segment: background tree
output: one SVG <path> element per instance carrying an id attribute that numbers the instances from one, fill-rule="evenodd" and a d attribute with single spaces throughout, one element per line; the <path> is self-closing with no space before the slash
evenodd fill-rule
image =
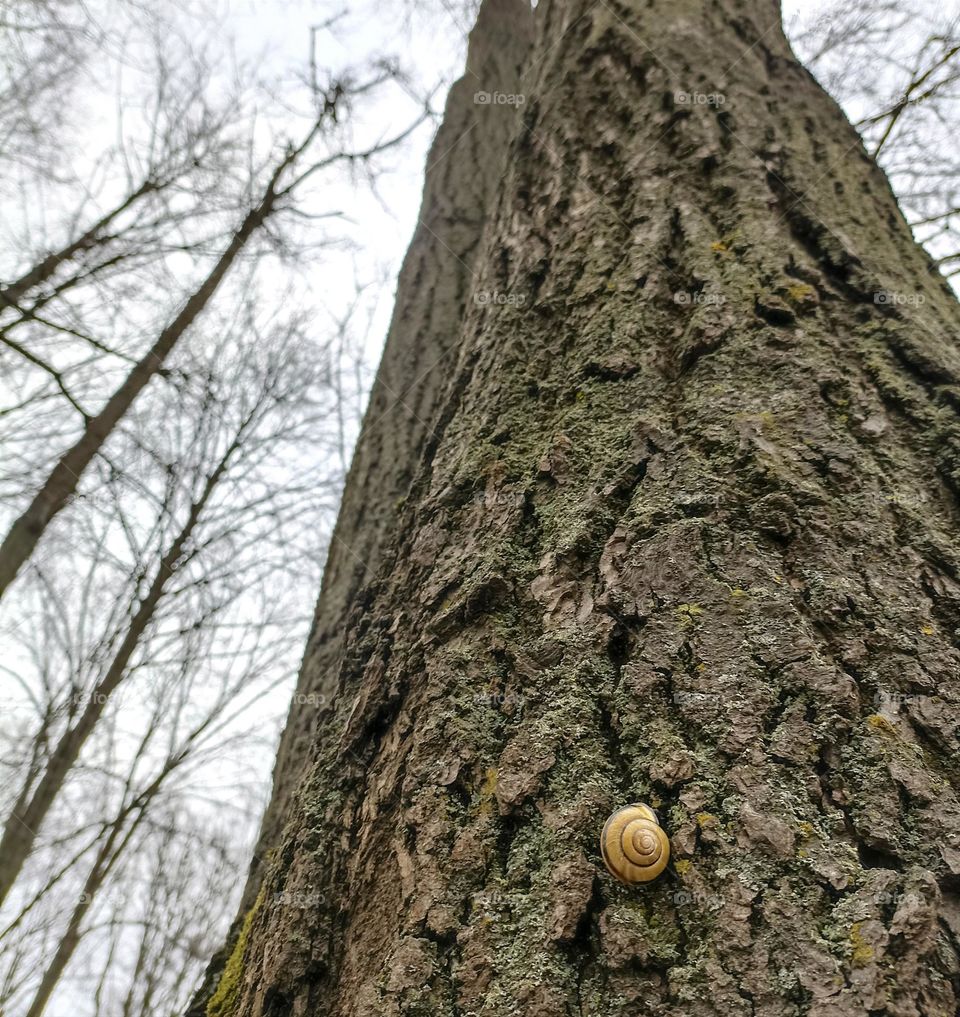
<path id="1" fill-rule="evenodd" d="M 51 374 L 58 388 L 82 415 L 83 427 L 78 439 L 63 452 L 22 513 L 14 521 L 0 544 L 0 597 L 30 556 L 52 519 L 69 503 L 83 474 L 145 387 L 163 370 L 171 352 L 214 297 L 222 283 L 246 248 L 276 213 L 288 208 L 299 184 L 333 163 L 371 157 L 402 139 L 402 135 L 377 144 L 365 152 L 337 152 L 316 160 L 307 156 L 329 118 L 335 121 L 344 86 L 336 83 L 323 98 L 319 114 L 300 141 L 286 145 L 281 156 L 266 169 L 267 180 L 260 190 L 254 183 L 252 202 L 226 243 L 183 304 L 131 366 L 97 412 L 84 413 L 66 389 L 63 374 L 10 339 L 6 343 L 29 362 Z M 117 206 L 65 247 L 24 272 L 17 281 L 0 291 L 0 300 L 15 311 L 19 321 L 35 318 L 36 303 L 47 304 L 48 297 L 38 297 L 26 311 L 20 306 L 34 286 L 47 282 L 61 264 L 114 237 L 108 232 L 116 214 L 156 187 L 152 174 Z M 362 92 L 375 86 L 376 80 L 358 86 Z M 198 132 L 206 144 L 206 129 Z"/>
<path id="2" fill-rule="evenodd" d="M 812 11 L 799 10 L 788 33 L 797 52 L 831 94 L 842 103 L 864 139 L 865 146 L 885 170 L 917 240 L 929 249 L 946 277 L 955 275 L 958 244 L 958 213 L 960 189 L 960 169 L 951 135 L 960 114 L 960 16 L 951 6 L 920 2 L 902 4 L 876 3 L 865 5 L 844 2 Z"/>
<path id="3" fill-rule="evenodd" d="M 212 22 L 190 38 L 158 8 L 97 7 L 65 4 L 20 11 L 1 27 L 15 45 L 3 49 L 11 99 L 0 116 L 11 137 L 28 122 L 45 135 L 6 147 L 0 328 L 2 492 L 6 523 L 58 474 L 71 489 L 10 592 L 1 617 L 5 690 L 0 765 L 4 910 L 0 919 L 0 1008 L 11 1014 L 54 1012 L 68 999 L 74 1012 L 113 1014 L 180 1010 L 226 921 L 262 806 L 263 778 L 278 720 L 309 623 L 309 612 L 366 381 L 360 352 L 370 305 L 341 314 L 338 292 L 327 314 L 280 265 L 318 266 L 331 247 L 348 254 L 349 234 L 332 200 L 376 181 L 384 156 L 424 115 L 424 104 L 408 98 L 403 122 L 353 124 L 398 76 L 383 60 L 355 71 L 318 69 L 281 110 L 265 86 L 223 60 L 228 53 Z M 116 121 L 98 153 L 80 148 L 99 138 L 95 123 L 74 131 L 104 62 L 117 71 Z M 33 61 L 67 32 L 77 47 L 58 84 L 61 119 L 43 117 L 53 87 L 28 78 Z M 177 949 L 178 971 L 167 972 L 171 944 L 201 901 L 210 924 Z M 94 452 L 83 470 L 57 468 L 58 456 L 81 445 Z M 159 852 L 170 868 L 162 879 L 150 867 Z M 129 928 L 143 926 L 139 949 L 131 951 Z M 155 344 L 175 342 L 161 365 Z M 293 133 L 310 143 L 287 149 Z"/>
<path id="4" fill-rule="evenodd" d="M 34 686 L 26 668 L 18 679 L 36 690 L 31 719 L 17 716 L 14 734 L 21 743 L 14 757 L 28 762 L 9 769 L 19 782 L 3 831 L 2 886 L 5 894 L 19 886 L 19 912 L 0 940 L 56 934 L 47 905 L 59 912 L 79 869 L 89 868 L 67 926 L 53 952 L 28 1013 L 40 1014 L 87 929 L 85 920 L 129 851 L 151 851 L 141 829 L 173 778 L 199 758 L 210 764 L 255 739 L 256 710 L 283 677 L 275 662 L 291 652 L 290 629 L 304 622 L 290 615 L 297 605 L 284 593 L 289 555 L 306 550 L 301 528 L 328 510 L 322 468 L 304 468 L 298 482 L 275 487 L 273 481 L 285 454 L 297 457 L 322 450 L 335 394 L 323 383 L 327 368 L 296 319 L 261 328 L 253 296 L 247 309 L 222 324 L 221 339 L 201 357 L 181 362 L 181 374 L 143 410 L 147 418 L 170 421 L 166 433 L 155 424 L 148 451 L 137 446 L 140 429 L 114 451 L 127 470 L 113 477 L 105 467 L 52 571 L 37 569 L 23 591 L 35 598 L 43 624 L 33 635 L 33 658 L 44 679 Z M 178 832 L 187 839 L 190 819 L 184 814 Z M 68 566 L 87 570 L 75 577 Z"/>

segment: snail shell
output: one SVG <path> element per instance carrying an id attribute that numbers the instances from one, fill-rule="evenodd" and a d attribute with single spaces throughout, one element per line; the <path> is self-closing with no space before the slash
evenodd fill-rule
<path id="1" fill-rule="evenodd" d="M 612 875 L 627 886 L 655 880 L 664 870 L 669 860 L 670 846 L 669 838 L 659 824 L 655 813 L 647 804 L 635 803 L 617 810 L 610 816 L 603 827 L 600 846 L 604 863 Z"/>

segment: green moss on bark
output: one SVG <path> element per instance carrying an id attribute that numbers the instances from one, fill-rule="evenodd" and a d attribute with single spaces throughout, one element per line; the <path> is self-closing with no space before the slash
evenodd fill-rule
<path id="1" fill-rule="evenodd" d="M 235 1010 L 239 997 L 240 985 L 247 943 L 253 920 L 262 903 L 263 892 L 262 890 L 256 901 L 247 914 L 233 949 L 225 965 L 216 990 L 208 1003 L 206 1011 L 207 1017 L 231 1017 Z"/>

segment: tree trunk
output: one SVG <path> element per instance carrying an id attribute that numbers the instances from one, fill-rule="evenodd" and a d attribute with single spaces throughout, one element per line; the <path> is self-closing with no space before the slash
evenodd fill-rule
<path id="1" fill-rule="evenodd" d="M 168 764 L 152 783 L 132 803 L 125 803 L 110 824 L 105 840 L 99 847 L 68 921 L 44 970 L 25 1017 L 42 1017 L 53 993 L 82 940 L 82 926 L 95 900 L 118 861 L 123 857 L 133 836 L 146 815 L 147 808 L 158 792 L 164 779 L 173 767 Z M 127 821 L 132 814 L 134 820 L 127 826 Z"/>
<path id="2" fill-rule="evenodd" d="M 536 44 L 520 88 L 527 98 L 476 281 L 461 328 L 455 377 L 439 408 L 391 546 L 381 552 L 377 584 L 354 610 L 334 700 L 314 733 L 315 757 L 273 861 L 207 1012 L 215 1017 L 354 1015 L 686 1017 L 715 1014 L 950 1017 L 960 1002 L 960 679 L 960 587 L 957 302 L 913 240 L 886 182 L 840 111 L 791 55 L 773 0 L 541 0 Z M 621 886 L 603 869 L 598 838 L 611 811 L 638 800 L 655 806 L 673 845 L 667 873 L 641 888 Z"/>
<path id="3" fill-rule="evenodd" d="M 243 438 L 237 438 L 232 442 L 205 481 L 202 489 L 191 505 L 184 523 L 158 557 L 156 570 L 149 586 L 134 607 L 119 646 L 85 702 L 79 716 L 59 737 L 37 780 L 38 767 L 31 768 L 0 836 L 0 906 L 6 900 L 31 852 L 42 825 L 90 737 L 96 729 L 111 697 L 130 674 L 130 665 L 155 617 L 171 579 L 191 558 L 190 544 L 207 504 L 224 475 Z M 43 727 L 37 736 L 37 744 L 46 736 Z"/>
<path id="4" fill-rule="evenodd" d="M 60 267 L 96 247 L 117 238 L 106 232 L 122 213 L 134 206 L 143 198 L 162 189 L 163 183 L 147 179 L 128 194 L 80 235 L 67 242 L 59 249 L 46 255 L 10 283 L 0 286 L 0 311 L 10 308 L 18 309 L 19 302 L 34 289 L 53 278 Z"/>
<path id="5" fill-rule="evenodd" d="M 256 205 L 248 212 L 208 274 L 171 322 L 162 330 L 146 353 L 131 368 L 124 380 L 97 414 L 87 419 L 82 433 L 73 446 L 61 456 L 26 509 L 11 525 L 0 546 L 0 598 L 29 558 L 50 522 L 68 503 L 74 494 L 84 471 L 103 446 L 141 392 L 158 373 L 176 345 L 211 301 L 237 259 L 274 211 L 280 182 L 303 148 L 287 153 L 274 170 Z"/>

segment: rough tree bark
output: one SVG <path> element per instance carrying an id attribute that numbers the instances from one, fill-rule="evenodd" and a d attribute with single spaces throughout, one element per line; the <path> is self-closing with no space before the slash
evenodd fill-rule
<path id="1" fill-rule="evenodd" d="M 957 302 L 911 237 L 886 181 L 835 104 L 793 58 L 772 0 L 542 0 L 523 88 L 527 99 L 474 287 L 501 297 L 466 307 L 456 368 L 374 588 L 356 605 L 332 704 L 320 717 L 311 769 L 207 1013 L 240 1015 L 604 1015 L 842 1015 L 953 1016 L 960 1000 L 960 813 L 958 805 L 960 386 Z M 655 804 L 672 839 L 672 866 L 660 881 L 638 890 L 619 886 L 600 865 L 598 834 L 612 809 L 638 799 Z"/>

